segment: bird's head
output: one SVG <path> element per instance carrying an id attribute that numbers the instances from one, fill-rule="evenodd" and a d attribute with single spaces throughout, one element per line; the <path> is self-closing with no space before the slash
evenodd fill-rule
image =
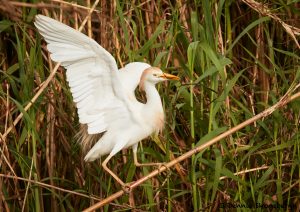
<path id="1" fill-rule="evenodd" d="M 154 84 L 168 80 L 179 80 L 180 78 L 174 75 L 165 73 L 160 69 L 156 67 L 150 67 L 146 69 L 142 73 L 139 85 L 139 89 L 142 90 L 144 90 L 144 86 L 146 82 L 150 82 L 150 83 Z"/>

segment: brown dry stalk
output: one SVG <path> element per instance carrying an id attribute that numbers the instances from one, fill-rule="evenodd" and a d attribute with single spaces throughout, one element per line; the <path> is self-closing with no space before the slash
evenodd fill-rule
<path id="1" fill-rule="evenodd" d="M 60 66 L 60 62 L 59 64 L 58 62 L 52 71 L 47 79 L 43 82 L 41 87 L 35 95 L 26 106 L 25 105 L 24 111 L 27 111 L 34 103 L 41 94 L 46 88 L 50 82 L 53 78 L 56 73 L 59 66 Z M 22 119 L 23 115 L 23 113 L 20 113 L 16 119 L 15 119 L 13 123 L 5 132 L 2 139 L 6 139 L 7 136 L 18 122 Z"/>
<path id="2" fill-rule="evenodd" d="M 52 0 L 52 2 L 56 2 L 61 4 L 60 5 L 56 5 L 50 4 L 44 2 L 36 3 L 28 3 L 24 2 L 10 1 L 9 3 L 12 5 L 20 7 L 38 8 L 43 8 L 41 9 L 48 8 L 64 8 L 62 9 L 71 8 L 77 8 L 85 10 L 91 10 L 89 9 L 91 8 L 80 5 L 76 4 L 77 3 L 68 2 L 60 0 Z M 100 11 L 95 9 L 93 12 L 100 13 Z"/>
<path id="3" fill-rule="evenodd" d="M 140 185 L 147 180 L 152 178 L 160 173 L 165 171 L 180 162 L 189 158 L 193 155 L 215 144 L 226 137 L 251 124 L 260 119 L 268 116 L 278 109 L 284 106 L 295 99 L 300 97 L 300 92 L 297 93 L 291 96 L 291 93 L 300 87 L 300 83 L 292 89 L 289 89 L 287 93 L 275 104 L 262 112 L 247 120 L 225 132 L 217 136 L 204 144 L 193 149 L 187 152 L 175 159 L 165 164 L 147 175 L 132 183 L 128 186 L 130 191 L 131 191 L 136 187 Z M 84 210 L 84 212 L 90 212 L 95 210 L 111 202 L 126 193 L 122 190 L 117 192 Z"/>
<path id="4" fill-rule="evenodd" d="M 37 99 L 41 94 L 47 87 L 52 80 L 56 73 L 60 65 L 60 63 L 57 63 L 53 70 L 51 72 L 47 79 L 43 82 L 41 87 L 34 96 L 29 103 L 25 106 L 24 110 L 25 112 L 34 104 Z M 6 130 L 1 139 L 2 139 L 4 143 L 4 139 L 5 140 L 7 136 L 18 122 L 22 119 L 23 115 L 23 113 L 20 113 L 11 126 Z M 96 6 L 99 2 L 99 0 L 96 0 L 86 16 L 78 30 L 79 32 L 82 31 L 82 30 L 86 23 L 88 19 L 91 14 L 95 9 Z"/>
<path id="5" fill-rule="evenodd" d="M 270 166 L 266 165 L 263 166 L 250 169 L 246 169 L 235 173 L 233 175 L 237 176 L 239 175 L 243 175 L 247 173 L 253 172 L 261 170 L 264 170 L 270 168 Z M 281 165 L 279 166 L 281 167 L 285 167 L 294 165 L 291 163 L 286 163 Z M 219 180 L 223 180 L 228 178 L 227 176 L 223 176 L 219 178 Z M 203 184 L 199 185 L 202 186 L 203 186 Z"/>
<path id="6" fill-rule="evenodd" d="M 49 100 L 50 104 L 48 104 L 47 113 L 47 120 L 48 126 L 46 132 L 46 158 L 48 169 L 48 173 L 50 180 L 50 184 L 53 186 L 55 184 L 53 178 L 54 178 L 54 174 L 55 164 L 54 160 L 56 156 L 56 145 L 54 141 L 55 127 L 55 113 L 54 109 L 55 99 L 52 91 L 48 94 L 49 96 Z M 54 199 L 54 195 L 51 196 L 54 206 L 52 207 L 56 207 L 57 203 L 55 197 Z M 55 78 L 50 85 L 54 87 L 55 82 Z M 51 61 L 49 61 L 50 63 L 51 65 Z"/>
<path id="7" fill-rule="evenodd" d="M 30 183 L 28 183 L 26 187 L 26 189 L 23 202 L 22 208 L 22 212 L 25 210 L 27 195 L 28 197 L 29 186 L 30 188 Z M 32 160 L 30 168 L 29 177 L 28 177 L 29 179 L 27 180 L 31 180 L 32 175 L 32 171 L 33 165 L 34 160 Z"/>
<path id="8" fill-rule="evenodd" d="M 268 165 L 262 165 L 264 166 L 248 169 L 246 169 L 232 174 L 235 176 L 244 175 L 251 172 L 254 172 L 267 169 L 271 167 Z M 205 186 L 206 182 L 205 179 L 200 182 L 202 183 L 197 183 L 197 185 L 201 187 Z M 294 165 L 291 163 L 284 163 L 286 164 L 281 164 L 280 167 L 286 167 Z M 221 180 L 227 179 L 230 177 L 226 176 L 223 176 L 218 179 Z M 295 183 L 299 183 L 298 181 Z"/>
<path id="9" fill-rule="evenodd" d="M 45 188 L 55 189 L 63 192 L 67 192 L 67 193 L 76 195 L 81 196 L 87 198 L 88 198 L 99 201 L 100 199 L 100 198 L 93 195 L 88 195 L 77 192 L 71 190 L 65 189 L 59 187 L 44 183 L 34 180 L 24 178 L 16 176 L 8 175 L 7 175 L 0 173 L 0 177 L 9 178 L 11 179 L 24 181 L 30 183 L 38 185 Z"/>
<path id="10" fill-rule="evenodd" d="M 282 26 L 286 31 L 292 38 L 295 42 L 298 48 L 300 49 L 300 45 L 296 37 L 296 35 L 300 36 L 300 29 L 291 25 L 287 24 L 275 14 L 271 12 L 271 11 L 267 6 L 262 3 L 257 2 L 253 0 L 242 0 L 242 2 L 243 2 L 256 11 L 263 16 L 267 16 L 280 23 Z"/>
<path id="11" fill-rule="evenodd" d="M 0 167 L 4 167 L 2 165 L 2 160 L 3 162 L 2 158 L 2 156 L 4 160 L 7 165 L 12 173 L 13 173 L 13 175 L 17 176 L 12 166 L 6 156 L 5 157 L 5 153 L 4 151 L 1 147 L 0 145 L 1 160 L 0 160 L 1 162 Z M 0 132 L 0 137 L 3 141 L 4 139 L 3 137 Z M 7 148 L 7 146 L 4 147 Z"/>
<path id="12" fill-rule="evenodd" d="M 43 82 L 40 88 L 28 104 L 25 106 L 24 111 L 26 111 L 30 109 L 30 108 L 35 102 L 42 93 L 47 87 L 54 77 L 61 63 L 57 63 L 53 70 L 51 72 L 47 79 Z M 46 184 L 41 183 L 33 180 L 28 179 L 20 178 L 16 176 L 9 176 L 1 174 L 0 175 L 0 176 L 12 178 L 15 182 L 18 178 L 19 179 L 38 184 L 42 186 L 47 186 L 51 188 L 55 188 L 59 190 L 79 195 L 84 196 L 90 198 L 90 196 L 81 194 L 79 193 L 63 189 L 53 186 L 54 185 L 49 186 Z M 20 113 L 9 128 L 5 130 L 4 134 L 0 136 L 0 138 L 4 144 L 5 145 L 6 138 L 7 136 L 11 131 L 23 117 L 23 113 Z M 79 31 L 81 31 L 85 25 L 89 17 L 95 9 L 96 6 L 99 2 L 99 0 L 96 0 L 93 5 L 88 12 L 79 29 Z M 3 153 L 3 155 L 5 160 L 8 165 L 13 172 L 14 173 L 13 169 L 10 165 Z M 2 153 L 2 149 L 0 147 L 1 151 Z M 25 203 L 23 203 L 23 207 L 24 205 Z M 25 198 L 24 201 L 25 202 Z"/>
<path id="13" fill-rule="evenodd" d="M 62 4 L 69 5 L 73 7 L 76 7 L 82 9 L 89 10 L 89 11 L 93 12 L 100 13 L 100 11 L 95 9 L 95 8 L 91 11 L 90 9 L 92 8 L 88 7 L 91 5 L 89 3 L 87 7 L 80 5 L 77 4 L 77 2 L 68 2 L 61 0 L 52 0 L 52 2 L 57 2 Z M 95 5 L 99 4 L 97 3 L 98 4 L 93 4 Z"/>

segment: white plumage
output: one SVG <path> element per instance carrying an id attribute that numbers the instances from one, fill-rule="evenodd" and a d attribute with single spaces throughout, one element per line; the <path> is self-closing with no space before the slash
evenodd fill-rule
<path id="1" fill-rule="evenodd" d="M 113 56 L 92 39 L 68 26 L 53 19 L 40 15 L 36 15 L 35 25 L 48 44 L 47 47 L 51 55 L 51 59 L 56 62 L 60 62 L 67 70 L 66 75 L 73 97 L 73 99 L 76 104 L 80 123 L 87 125 L 88 134 L 97 134 L 105 132 L 98 142 L 94 145 L 84 158 L 87 161 L 92 161 L 103 155 L 109 154 L 102 164 L 105 170 L 109 172 L 116 180 L 124 186 L 124 184 L 106 165 L 110 158 L 122 149 L 133 146 L 135 163 L 140 166 L 136 159 L 137 143 L 154 132 L 159 130 L 163 127 L 164 115 L 160 97 L 155 87 L 155 83 L 171 79 L 179 80 L 176 76 L 164 73 L 159 69 L 148 64 L 140 62 L 129 63 L 125 67 L 118 70 L 116 62 Z M 146 92 L 147 100 L 146 105 L 137 101 L 134 92 L 138 85 Z"/>

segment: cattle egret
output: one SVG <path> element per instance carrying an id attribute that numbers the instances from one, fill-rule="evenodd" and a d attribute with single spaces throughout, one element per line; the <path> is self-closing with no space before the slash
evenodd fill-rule
<path id="1" fill-rule="evenodd" d="M 112 55 L 108 52 L 95 41 L 87 36 L 64 24 L 48 17 L 41 15 L 37 15 L 35 19 L 35 25 L 47 43 L 47 48 L 51 55 L 51 59 L 56 62 L 60 62 L 62 66 L 66 68 L 66 76 L 72 93 L 73 99 L 76 104 L 80 123 L 87 125 L 87 131 L 90 135 L 104 133 L 103 135 L 89 151 L 84 158 L 85 161 L 93 161 L 103 155 L 109 154 L 102 164 L 103 168 L 109 173 L 124 187 L 126 184 L 107 167 L 107 163 L 116 153 L 125 148 L 132 147 L 134 155 L 134 163 L 139 166 L 143 165 L 138 162 L 136 154 L 137 152 L 138 142 L 152 134 L 161 130 L 164 124 L 164 113 L 160 96 L 155 87 L 156 83 L 168 80 L 179 80 L 178 77 L 170 74 L 164 73 L 158 68 L 152 67 L 148 64 L 140 62 L 129 63 L 125 67 L 118 70 L 116 62 Z M 146 93 L 147 101 L 145 104 L 137 101 L 134 92 L 137 86 Z"/>

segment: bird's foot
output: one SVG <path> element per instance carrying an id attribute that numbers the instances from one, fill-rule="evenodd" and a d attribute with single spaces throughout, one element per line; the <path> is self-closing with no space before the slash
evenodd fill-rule
<path id="1" fill-rule="evenodd" d="M 129 194 L 132 190 L 131 186 L 129 186 L 133 183 L 132 182 L 130 183 L 125 183 L 120 186 L 122 186 L 122 190 L 123 190 L 125 194 Z"/>
<path id="2" fill-rule="evenodd" d="M 161 168 L 164 167 L 166 168 L 164 169 L 169 171 L 170 170 L 168 166 L 167 167 L 166 163 L 156 163 L 157 169 L 159 172 L 159 173 L 162 171 Z"/>

